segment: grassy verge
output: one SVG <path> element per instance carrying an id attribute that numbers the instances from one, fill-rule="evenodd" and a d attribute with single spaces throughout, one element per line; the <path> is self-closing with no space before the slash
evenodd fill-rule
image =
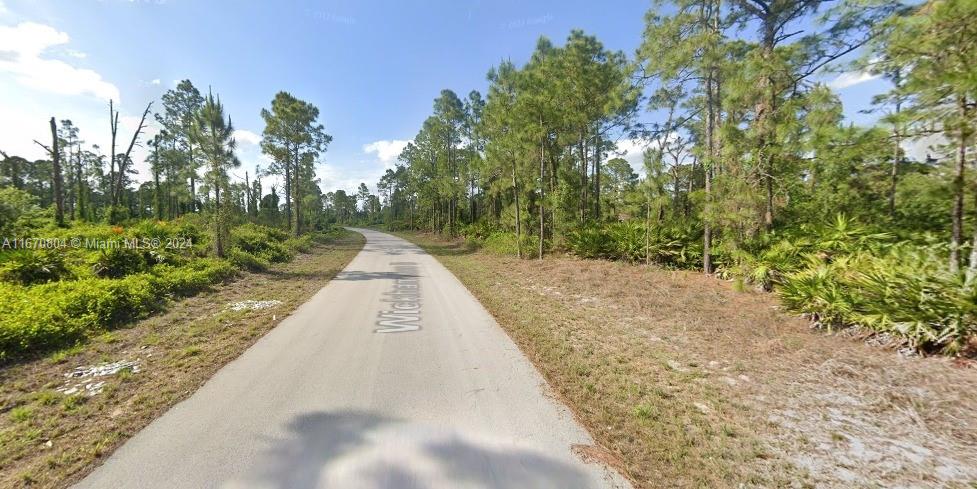
<path id="1" fill-rule="evenodd" d="M 124 441 L 180 400 L 185 399 L 225 364 L 235 358 L 324 285 L 350 261 L 363 245 L 362 235 L 344 232 L 331 242 L 315 246 L 288 263 L 270 265 L 265 273 L 242 272 L 237 279 L 209 292 L 171 303 L 164 313 L 106 333 L 83 345 L 30 361 L 14 364 L 0 371 L 0 487 L 64 487 L 81 478 Z M 113 362 L 129 362 L 113 375 L 66 380 L 65 374 L 80 366 L 98 365 Z M 77 385 L 80 390 L 70 394 L 62 391 Z M 253 306 L 235 310 L 230 304 Z M 97 389 L 99 394 L 87 395 Z"/>
<path id="2" fill-rule="evenodd" d="M 536 262 L 481 252 L 454 241 L 443 241 L 429 235 L 401 234 L 434 254 L 478 297 L 593 434 L 597 442 L 614 455 L 638 487 L 872 487 L 909 486 L 969 487 L 977 478 L 977 387 L 977 371 L 970 362 L 940 358 L 910 358 L 845 337 L 812 331 L 806 321 L 783 314 L 770 294 L 734 291 L 731 284 L 693 273 L 596 260 L 553 257 Z"/>

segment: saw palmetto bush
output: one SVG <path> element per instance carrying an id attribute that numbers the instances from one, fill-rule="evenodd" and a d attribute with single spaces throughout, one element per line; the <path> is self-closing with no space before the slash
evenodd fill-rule
<path id="1" fill-rule="evenodd" d="M 615 259 L 616 249 L 614 241 L 606 229 L 596 226 L 587 226 L 568 232 L 566 238 L 566 245 L 573 254 L 583 258 Z"/>
<path id="2" fill-rule="evenodd" d="M 902 340 L 910 347 L 921 350 L 937 350 L 947 353 L 957 353 L 977 332 L 977 282 L 966 279 L 965 274 L 950 271 L 944 247 L 901 243 L 880 254 L 859 252 L 830 261 L 810 255 L 807 266 L 784 277 L 777 291 L 788 309 L 808 314 L 817 322 L 828 327 L 855 325 L 890 334 Z"/>
<path id="3" fill-rule="evenodd" d="M 891 244 L 892 237 L 889 233 L 878 232 L 839 213 L 834 219 L 817 225 L 805 225 L 778 233 L 766 233 L 752 242 L 728 248 L 728 257 L 719 271 L 721 277 L 741 280 L 768 291 L 781 284 L 786 275 L 822 262 L 828 263 L 854 253 L 863 252 L 878 254 Z"/>
<path id="4" fill-rule="evenodd" d="M 571 253 L 584 258 L 595 258 L 639 262 L 649 261 L 660 265 L 677 268 L 694 268 L 700 265 L 702 253 L 700 230 L 690 227 L 662 225 L 648 229 L 641 223 L 630 221 L 613 223 L 602 226 L 589 226 L 569 232 L 566 237 L 566 246 Z"/>

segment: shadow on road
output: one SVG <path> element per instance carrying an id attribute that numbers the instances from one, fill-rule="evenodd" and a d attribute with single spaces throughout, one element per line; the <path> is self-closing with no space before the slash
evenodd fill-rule
<path id="1" fill-rule="evenodd" d="M 543 453 L 489 440 L 477 440 L 448 429 L 422 426 L 362 411 L 309 412 L 295 416 L 285 426 L 286 435 L 283 439 L 269 440 L 269 446 L 246 478 L 231 486 L 302 489 L 323 487 L 404 488 L 473 487 L 478 488 L 588 488 L 591 480 L 580 469 Z"/>
<path id="2" fill-rule="evenodd" d="M 348 270 L 337 274 L 333 280 L 340 281 L 357 281 L 380 280 L 396 280 L 410 278 L 417 278 L 417 275 L 392 272 L 368 272 L 352 270 Z"/>

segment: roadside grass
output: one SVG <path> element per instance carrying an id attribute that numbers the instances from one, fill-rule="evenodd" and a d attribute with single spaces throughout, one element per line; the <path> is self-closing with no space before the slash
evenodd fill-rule
<path id="1" fill-rule="evenodd" d="M 274 264 L 264 273 L 242 272 L 235 280 L 198 295 L 170 303 L 165 312 L 102 335 L 93 341 L 0 369 L 0 487 L 66 487 L 82 478 L 122 443 L 176 403 L 188 397 L 224 365 L 235 358 L 333 278 L 363 248 L 363 236 L 345 230 L 337 239 L 313 247 L 288 263 Z M 83 392 L 69 395 L 56 391 L 66 383 L 66 374 L 76 367 L 121 361 L 137 361 L 138 369 L 126 366 L 113 375 L 97 378 L 106 381 L 100 393 L 90 397 Z M 282 301 L 277 306 L 258 310 L 230 311 L 227 304 L 249 299 Z"/>
<path id="2" fill-rule="evenodd" d="M 806 321 L 782 313 L 768 294 L 734 291 L 732 284 L 696 273 L 561 256 L 538 260 L 520 260 L 479 251 L 460 241 L 445 241 L 431 234 L 399 233 L 437 257 L 472 291 L 540 370 L 558 396 L 566 402 L 613 462 L 639 487 L 973 487 L 977 473 L 977 368 L 945 358 L 909 358 L 850 337 L 812 330 Z"/>

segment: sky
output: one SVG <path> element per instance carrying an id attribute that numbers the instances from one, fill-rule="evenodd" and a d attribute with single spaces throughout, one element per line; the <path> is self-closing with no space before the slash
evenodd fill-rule
<path id="1" fill-rule="evenodd" d="M 257 1 L 251 0 L 0 0 L 0 150 L 35 160 L 46 156 L 32 140 L 49 141 L 49 117 L 73 120 L 86 144 L 98 144 L 106 154 L 109 143 L 108 100 L 114 100 L 121 113 L 120 138 L 126 145 L 144 108 L 181 80 L 190 79 L 200 90 L 218 93 L 234 123 L 242 167 L 232 173 L 239 178 L 268 163 L 258 146 L 263 125 L 260 113 L 278 91 L 284 90 L 319 107 L 320 121 L 334 140 L 316 169 L 324 191 L 354 190 L 362 181 L 373 187 L 386 168 L 394 168 L 399 153 L 431 112 L 433 99 L 446 87 L 463 96 L 473 89 L 486 93 L 488 68 L 508 58 L 518 65 L 527 61 L 539 36 L 544 35 L 561 45 L 574 27 L 598 37 L 606 47 L 632 55 L 639 45 L 650 0 L 403 0 Z M 858 124 L 870 123 L 877 115 L 865 114 L 873 95 L 886 89 L 883 81 L 859 72 L 823 73 L 820 78 L 839 92 L 848 118 Z M 643 142 L 622 140 L 619 144 L 624 156 L 638 169 Z M 149 178 L 145 146 L 133 151 L 140 181 Z"/>

